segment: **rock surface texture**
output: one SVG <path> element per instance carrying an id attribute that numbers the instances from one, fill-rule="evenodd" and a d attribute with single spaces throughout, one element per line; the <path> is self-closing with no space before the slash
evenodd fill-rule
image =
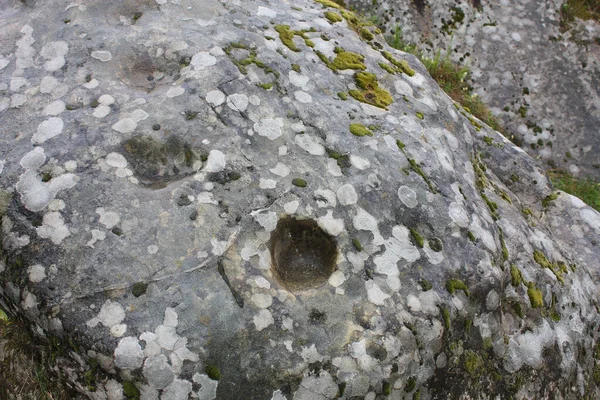
<path id="1" fill-rule="evenodd" d="M 400 27 L 404 39 L 417 44 L 418 48 L 431 58 L 447 49 L 453 60 L 472 69 L 474 91 L 492 108 L 492 112 L 503 120 L 506 128 L 517 137 L 522 146 L 532 157 L 541 159 L 547 168 L 563 168 L 575 175 L 585 176 L 600 180 L 600 55 L 600 23 L 592 20 L 568 22 L 561 14 L 562 0 L 543 2 L 533 0 L 496 2 L 473 0 L 423 2 L 406 0 L 350 0 L 345 2 L 369 15 L 377 16 L 377 22 L 386 28 L 386 34 L 392 34 Z"/>
<path id="2" fill-rule="evenodd" d="M 353 14 L 328 1 L 127 1 L 119 2 L 11 2 L 0 11 L 0 213 L 2 217 L 0 283 L 3 306 L 22 315 L 39 335 L 58 337 L 68 356 L 57 358 L 82 393 L 93 399 L 242 399 L 509 398 L 598 398 L 600 381 L 598 316 L 600 215 L 573 196 L 550 190 L 545 176 L 527 154 L 451 102 L 413 56 L 389 49 L 374 27 L 365 26 Z"/>

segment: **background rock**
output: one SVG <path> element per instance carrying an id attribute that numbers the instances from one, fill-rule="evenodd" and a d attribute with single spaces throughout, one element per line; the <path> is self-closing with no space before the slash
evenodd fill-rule
<path id="1" fill-rule="evenodd" d="M 384 27 L 386 35 L 392 35 L 400 27 L 403 39 L 416 44 L 418 49 L 432 59 L 440 51 L 443 57 L 447 51 L 454 62 L 470 66 L 474 91 L 504 123 L 509 132 L 517 137 L 526 151 L 535 158 L 539 158 L 547 169 L 562 168 L 573 174 L 600 180 L 600 133 L 600 24 L 593 20 L 565 23 L 560 11 L 564 1 L 555 1 L 542 4 L 536 1 L 502 2 L 495 4 L 485 1 L 437 1 L 433 2 L 349 0 L 347 4 L 371 16 Z"/>

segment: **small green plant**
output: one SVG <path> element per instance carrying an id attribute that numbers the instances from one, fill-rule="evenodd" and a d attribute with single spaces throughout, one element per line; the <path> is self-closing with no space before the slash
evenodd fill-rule
<path id="1" fill-rule="evenodd" d="M 598 211 L 600 211 L 600 183 L 590 180 L 576 178 L 564 171 L 553 170 L 548 173 L 551 180 L 555 188 L 563 191 L 580 198 L 584 202 Z"/>
<path id="2" fill-rule="evenodd" d="M 401 27 L 396 27 L 392 35 L 388 35 L 386 39 L 389 45 L 394 48 L 415 55 L 424 65 L 430 74 L 447 94 L 455 101 L 461 104 L 467 111 L 507 137 L 511 140 L 516 139 L 508 134 L 502 126 L 499 120 L 491 114 L 489 109 L 473 91 L 473 88 L 469 85 L 470 73 L 470 68 L 467 66 L 462 66 L 452 61 L 451 57 L 450 48 L 444 53 L 438 51 L 433 58 L 425 56 L 418 48 L 416 44 L 406 41 L 403 36 Z"/>
<path id="3" fill-rule="evenodd" d="M 567 0 L 562 5 L 560 9 L 560 27 L 563 32 L 569 29 L 571 25 L 575 20 L 577 18 L 584 20 L 591 20 L 600 21 L 600 0 Z"/>

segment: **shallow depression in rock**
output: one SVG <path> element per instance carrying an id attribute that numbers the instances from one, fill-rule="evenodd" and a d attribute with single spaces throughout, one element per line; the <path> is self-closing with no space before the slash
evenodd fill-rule
<path id="1" fill-rule="evenodd" d="M 273 233 L 269 244 L 272 258 L 272 264 L 271 268 L 280 283 L 290 290 L 303 290 L 317 287 L 328 279 L 336 269 L 337 247 L 334 239 L 320 228 L 314 220 L 301 220 L 288 217 L 280 219 Z"/>

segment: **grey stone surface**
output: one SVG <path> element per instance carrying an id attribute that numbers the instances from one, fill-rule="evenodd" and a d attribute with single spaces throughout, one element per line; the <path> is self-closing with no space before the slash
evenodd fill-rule
<path id="1" fill-rule="evenodd" d="M 417 44 L 418 49 L 431 58 L 438 52 L 449 52 L 453 60 L 471 68 L 473 89 L 502 121 L 509 132 L 517 137 L 524 149 L 547 168 L 562 168 L 577 176 L 600 179 L 600 54 L 600 24 L 595 21 L 577 20 L 562 29 L 560 9 L 565 1 L 559 0 L 541 3 L 535 0 L 490 2 L 486 1 L 442 1 L 424 2 L 404 0 L 350 0 L 346 3 L 377 19 L 385 28 L 386 34 L 391 34 L 399 26 L 405 39 Z"/>
<path id="2" fill-rule="evenodd" d="M 136 388 L 144 399 L 214 399 L 393 398 L 488 397 L 565 398 L 598 397 L 598 315 L 600 215 L 571 195 L 551 191 L 544 173 L 526 153 L 452 103 L 413 56 L 387 48 L 381 35 L 363 40 L 345 19 L 331 24 L 324 13 L 342 11 L 311 1 L 131 1 L 115 3 L 93 2 L 10 3 L 0 13 L 0 102 L 1 228 L 0 291 L 3 303 L 29 320 L 35 331 L 58 334 L 68 352 L 58 360 L 82 393 L 93 399 L 116 398 Z M 295 267 L 301 288 L 285 286 L 285 268 Z M 385 58 L 384 51 L 409 65 L 402 74 Z M 364 68 L 368 76 L 346 67 Z M 297 33 L 290 39 L 285 24 Z"/>

